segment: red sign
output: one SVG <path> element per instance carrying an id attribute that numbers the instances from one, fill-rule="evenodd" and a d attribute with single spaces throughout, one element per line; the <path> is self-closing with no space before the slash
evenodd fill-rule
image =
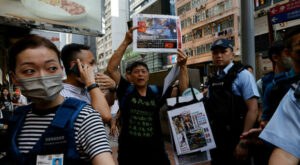
<path id="1" fill-rule="evenodd" d="M 165 44 L 165 48 L 174 48 L 174 43 L 172 43 L 166 42 Z"/>
<path id="2" fill-rule="evenodd" d="M 290 2 L 274 7 L 270 9 L 270 16 L 272 16 L 283 13 L 296 9 L 300 8 L 300 0 L 295 0 Z"/>
<path id="3" fill-rule="evenodd" d="M 146 23 L 144 22 L 138 22 L 138 32 L 146 32 Z"/>
<path id="4" fill-rule="evenodd" d="M 52 42 L 59 41 L 59 38 L 57 37 L 52 37 L 51 40 Z"/>

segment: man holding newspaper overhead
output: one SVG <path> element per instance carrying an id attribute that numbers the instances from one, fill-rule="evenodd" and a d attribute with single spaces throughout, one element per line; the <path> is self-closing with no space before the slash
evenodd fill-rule
<path id="1" fill-rule="evenodd" d="M 164 98 L 169 97 L 171 93 L 171 87 L 162 98 L 162 88 L 155 86 L 148 85 L 149 73 L 147 65 L 143 62 L 137 61 L 132 64 L 130 69 L 131 81 L 133 85 L 122 77 L 118 70 L 118 66 L 119 66 L 124 53 L 128 45 L 132 43 L 133 39 L 133 31 L 139 28 L 137 27 L 133 27 L 127 32 L 124 40 L 120 46 L 115 52 L 111 58 L 107 67 L 107 71 L 111 78 L 118 84 L 117 95 L 120 101 L 120 115 L 122 128 L 120 132 L 119 141 L 118 160 L 119 164 L 137 164 L 142 162 L 146 162 L 146 164 L 153 164 L 157 163 L 162 164 L 170 164 L 169 160 L 164 150 L 164 146 L 159 117 L 159 111 L 161 103 L 164 101 Z M 186 63 L 187 59 L 187 55 L 185 53 L 178 49 L 177 55 L 178 53 L 177 61 L 180 66 L 179 83 L 179 87 L 181 93 L 188 88 L 188 76 Z"/>

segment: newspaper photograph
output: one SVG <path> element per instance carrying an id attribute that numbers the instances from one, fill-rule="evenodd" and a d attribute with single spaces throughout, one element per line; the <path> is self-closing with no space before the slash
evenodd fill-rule
<path id="1" fill-rule="evenodd" d="M 174 140 L 170 126 L 170 124 L 169 123 L 169 127 L 171 138 L 171 142 L 173 150 L 173 154 L 175 162 L 176 165 L 189 165 L 196 164 L 201 165 L 201 164 L 205 165 L 210 161 L 211 161 L 210 151 L 205 151 L 201 152 L 201 151 L 191 153 L 180 155 L 177 154 L 176 148 L 173 138 Z M 185 144 L 186 146 L 186 143 Z"/>
<path id="2" fill-rule="evenodd" d="M 181 48 L 181 26 L 180 22 L 179 17 L 176 16 L 162 15 L 136 14 L 138 15 L 133 16 L 133 26 L 138 26 L 138 29 L 133 32 L 133 50 L 139 52 L 177 52 L 177 48 Z"/>
<path id="3" fill-rule="evenodd" d="M 169 111 L 168 112 L 169 119 L 174 142 L 176 147 L 177 154 L 179 155 L 201 151 L 201 152 L 206 151 L 212 149 L 216 147 L 212 132 L 210 127 L 203 103 L 201 102 L 186 106 Z"/>

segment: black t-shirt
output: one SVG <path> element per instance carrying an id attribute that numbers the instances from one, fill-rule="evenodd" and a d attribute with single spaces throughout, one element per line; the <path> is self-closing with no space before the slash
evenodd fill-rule
<path id="1" fill-rule="evenodd" d="M 152 149 L 157 151 L 164 148 L 159 117 L 159 111 L 160 107 L 163 102 L 161 97 L 162 93 L 162 87 L 157 87 L 159 93 L 154 93 L 148 85 L 146 96 L 141 96 L 135 88 L 131 93 L 125 96 L 127 90 L 131 84 L 123 78 L 121 78 L 117 92 L 120 105 L 124 98 L 125 98 L 123 105 L 120 110 L 121 126 L 122 127 L 119 139 L 119 147 L 120 151 L 130 148 L 141 152 L 140 148 L 144 148 L 146 147 L 149 152 Z M 171 92 L 170 88 L 166 93 L 166 96 L 169 96 Z"/>

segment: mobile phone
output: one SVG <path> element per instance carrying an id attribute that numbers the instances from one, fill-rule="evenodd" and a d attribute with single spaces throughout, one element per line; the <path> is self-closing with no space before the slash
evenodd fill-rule
<path id="1" fill-rule="evenodd" d="M 72 72 L 75 73 L 76 76 L 79 77 L 80 77 L 80 72 L 78 68 L 78 64 L 76 63 L 71 69 Z M 81 63 L 81 65 L 83 69 L 83 65 Z"/>
<path id="2" fill-rule="evenodd" d="M 133 24 L 132 20 L 131 20 L 127 22 L 128 29 L 130 29 L 133 25 L 131 24 Z"/>

